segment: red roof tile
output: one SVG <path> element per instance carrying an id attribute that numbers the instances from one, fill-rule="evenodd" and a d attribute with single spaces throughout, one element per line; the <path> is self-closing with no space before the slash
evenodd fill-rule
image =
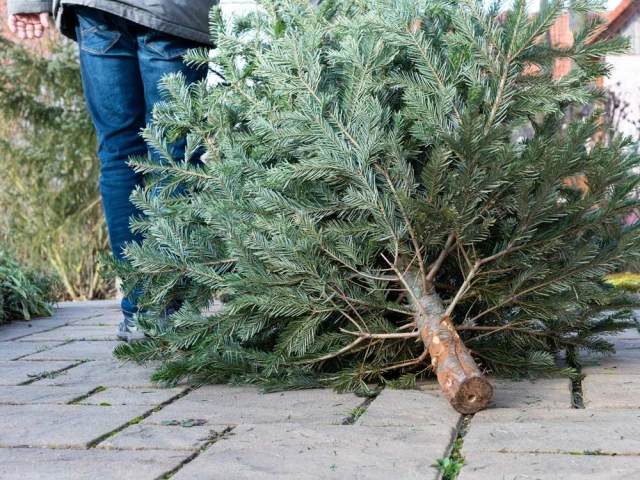
<path id="1" fill-rule="evenodd" d="M 633 15 L 640 11 L 640 0 L 622 0 L 618 6 L 613 11 L 608 14 L 608 21 L 603 30 L 593 39 L 595 40 L 614 36 L 619 33 L 622 28 L 623 28 Z"/>

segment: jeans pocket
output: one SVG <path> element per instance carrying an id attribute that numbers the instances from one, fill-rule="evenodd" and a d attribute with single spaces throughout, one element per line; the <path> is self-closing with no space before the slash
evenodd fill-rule
<path id="1" fill-rule="evenodd" d="M 201 46 L 201 44 L 195 41 L 185 39 L 161 32 L 150 28 L 144 37 L 143 42 L 145 46 L 166 59 L 176 59 L 182 57 L 189 49 Z"/>
<path id="2" fill-rule="evenodd" d="M 120 38 L 120 33 L 110 25 L 104 12 L 90 8 L 77 8 L 76 11 L 78 22 L 80 35 L 78 37 L 80 48 L 88 52 L 96 54 L 102 54 L 107 52 Z"/>

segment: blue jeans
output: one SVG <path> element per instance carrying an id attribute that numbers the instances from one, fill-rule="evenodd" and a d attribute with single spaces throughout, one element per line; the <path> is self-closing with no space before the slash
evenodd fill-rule
<path id="1" fill-rule="evenodd" d="M 207 73 L 205 68 L 197 70 L 184 64 L 182 58 L 187 49 L 202 45 L 145 27 L 106 12 L 86 7 L 77 7 L 75 11 L 78 19 L 76 30 L 80 51 L 80 61 L 84 92 L 88 109 L 94 123 L 98 139 L 98 156 L 101 162 L 100 179 L 100 189 L 113 256 L 123 259 L 123 248 L 127 242 L 143 240 L 139 235 L 133 235 L 129 227 L 129 218 L 143 214 L 130 202 L 130 196 L 134 189 L 143 184 L 143 176 L 127 165 L 128 157 L 148 155 L 160 162 L 156 152 L 150 151 L 140 135 L 141 130 L 150 122 L 153 105 L 161 99 L 157 84 L 165 74 L 182 71 L 188 83 L 204 79 Z M 122 309 L 126 319 L 136 312 L 137 292 L 122 300 Z M 175 154 L 174 160 L 179 161 L 184 157 L 184 139 L 169 146 Z"/>

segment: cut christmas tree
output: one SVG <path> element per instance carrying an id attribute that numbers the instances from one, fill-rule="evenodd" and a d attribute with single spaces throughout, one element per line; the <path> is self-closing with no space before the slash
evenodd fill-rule
<path id="1" fill-rule="evenodd" d="M 594 81 L 609 71 L 602 58 L 625 49 L 625 39 L 591 42 L 602 22 L 597 16 L 575 35 L 573 46 L 555 47 L 545 42 L 546 31 L 566 12 L 591 13 L 598 5 L 592 1 L 552 2 L 532 17 L 525 2 L 516 1 L 505 15 L 476 1 L 378 0 L 367 2 L 324 1 L 318 13 L 304 0 L 265 2 L 258 13 L 227 23 L 216 9 L 211 19 L 224 83 L 185 87 L 178 75 L 165 80 L 166 101 L 158 106 L 145 138 L 168 158 L 162 167 L 138 158 L 136 167 L 150 174 L 156 187 L 138 191 L 135 199 L 148 216 L 133 222 L 147 236 L 144 244 L 128 246 L 129 263 L 118 267 L 128 289 L 141 288 L 148 314 L 140 320 L 150 339 L 116 349 L 119 357 L 139 362 L 163 360 L 153 379 L 170 384 L 182 380 L 260 385 L 264 391 L 327 386 L 342 391 L 366 391 L 370 383 L 405 389 L 421 378 L 435 374 L 448 400 L 459 412 L 472 413 L 486 406 L 493 391 L 483 373 L 508 376 L 577 375 L 581 351 L 613 352 L 601 335 L 629 328 L 631 302 L 601 279 L 637 259 L 640 243 L 637 224 L 625 226 L 621 220 L 640 205 L 634 194 L 640 179 L 632 170 L 640 164 L 629 139 L 617 138 L 606 146 L 596 140 L 603 126 L 598 111 L 566 126 L 563 113 L 571 105 L 596 105 L 604 98 Z M 201 161 L 175 164 L 164 146 L 167 140 L 187 134 L 187 159 L 205 154 Z M 553 63 L 569 57 L 575 66 L 565 78 L 553 79 Z M 179 298 L 183 308 L 159 326 L 154 318 Z M 187 60 L 204 66 L 211 60 L 208 51 L 190 53 Z M 227 300 L 219 311 L 202 313 L 217 293 Z M 585 190 L 565 180 L 581 175 Z"/>

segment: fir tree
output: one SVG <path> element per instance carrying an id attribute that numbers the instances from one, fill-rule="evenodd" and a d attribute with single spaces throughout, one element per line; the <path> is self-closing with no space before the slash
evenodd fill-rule
<path id="1" fill-rule="evenodd" d="M 133 224 L 147 235 L 144 244 L 128 247 L 129 264 L 119 267 L 128 288 L 143 288 L 150 315 L 141 322 L 151 339 L 116 349 L 119 357 L 136 361 L 164 360 L 153 379 L 171 384 L 186 377 L 195 381 L 261 385 L 264 390 L 329 386 L 339 390 L 364 390 L 370 381 L 404 388 L 433 371 L 456 410 L 474 413 L 488 402 L 492 392 L 481 371 L 510 376 L 575 375 L 580 351 L 612 352 L 612 346 L 601 337 L 629 326 L 629 300 L 601 282 L 604 275 L 637 259 L 640 243 L 637 225 L 624 227 L 620 219 L 640 205 L 634 194 L 640 179 L 633 171 L 640 159 L 627 153 L 630 140 L 619 137 L 606 146 L 595 141 L 603 126 L 599 113 L 564 126 L 564 113 L 570 105 L 599 102 L 604 98 L 594 81 L 609 71 L 604 56 L 625 50 L 625 39 L 591 42 L 603 20 L 591 19 L 569 47 L 553 47 L 544 36 L 561 13 L 590 13 L 600 6 L 591 0 L 549 2 L 534 18 L 528 15 L 526 1 L 517 1 L 503 17 L 498 6 L 485 11 L 480 0 L 375 0 L 368 2 L 325 1 L 317 13 L 303 0 L 264 2 L 261 13 L 226 23 L 216 9 L 211 19 L 226 82 L 215 89 L 202 84 L 185 87 L 178 75 L 165 80 L 166 101 L 156 107 L 153 125 L 145 132 L 149 143 L 160 151 L 176 135 L 188 134 L 187 159 L 206 151 L 202 161 L 177 164 L 169 160 L 162 167 L 138 158 L 136 167 L 154 176 L 157 189 L 137 192 L 137 202 L 149 216 Z M 166 325 L 154 325 L 154 315 L 180 297 L 185 303 Z M 558 58 L 570 58 L 576 66 L 568 76 L 552 79 L 552 65 Z M 201 313 L 218 291 L 229 299 L 217 313 Z M 211 60 L 207 51 L 189 53 L 187 60 L 204 65 Z M 573 188 L 566 179 L 582 175 L 588 189 Z M 533 138 L 514 140 L 524 125 L 532 126 Z M 556 366 L 559 352 L 566 352 L 570 367 Z"/>

